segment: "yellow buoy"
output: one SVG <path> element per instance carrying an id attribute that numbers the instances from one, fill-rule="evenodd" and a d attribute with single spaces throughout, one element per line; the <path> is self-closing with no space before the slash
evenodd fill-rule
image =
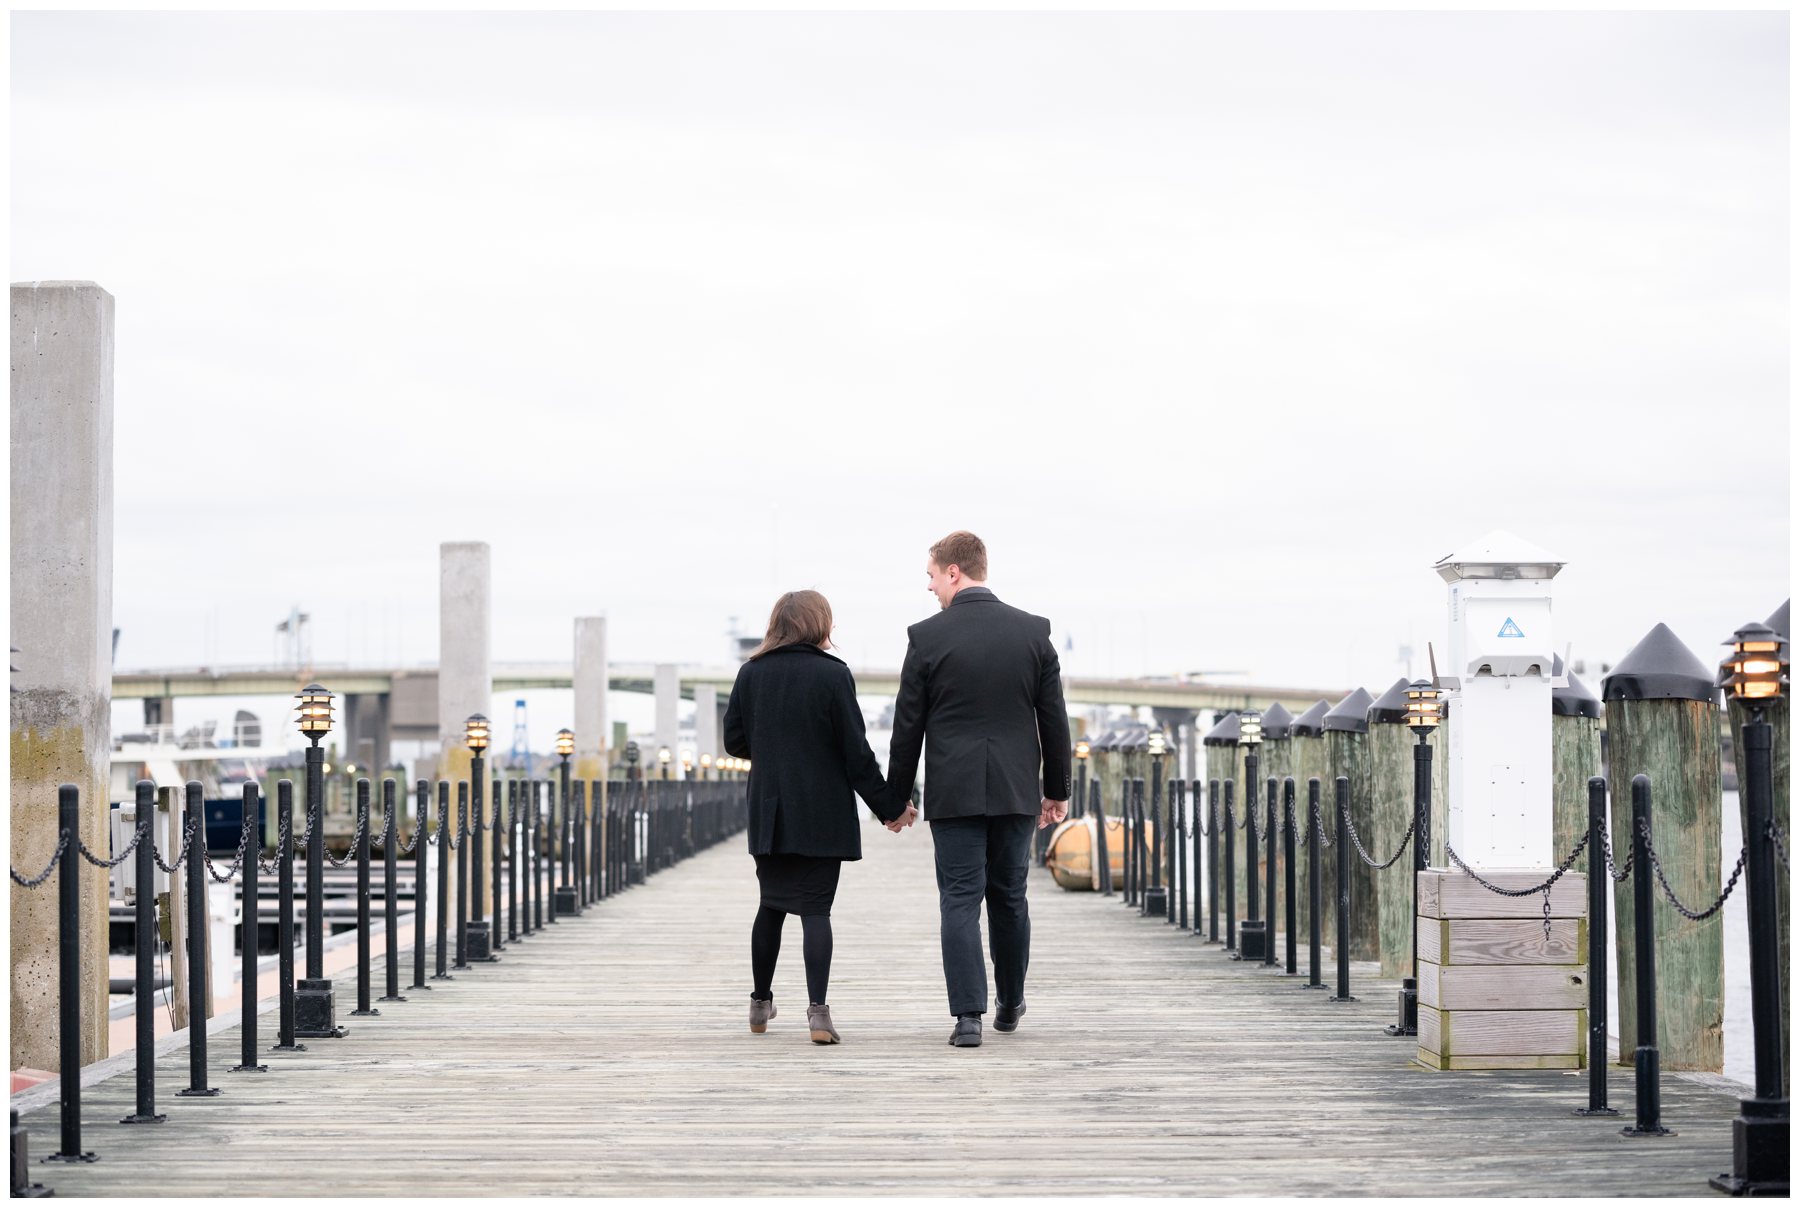
<path id="1" fill-rule="evenodd" d="M 1054 831 L 1047 848 L 1045 863 L 1060 887 L 1075 890 L 1099 890 L 1097 862 L 1094 857 L 1095 819 L 1090 817 L 1064 820 Z M 1106 821 L 1106 838 L 1107 858 L 1114 886 L 1123 886 L 1126 838 L 1122 819 L 1110 817 Z M 1145 843 L 1150 841 L 1151 828 L 1148 822 L 1145 827 Z"/>

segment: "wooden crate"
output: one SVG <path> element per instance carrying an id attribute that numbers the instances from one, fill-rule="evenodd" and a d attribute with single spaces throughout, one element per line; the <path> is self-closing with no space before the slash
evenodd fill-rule
<path id="1" fill-rule="evenodd" d="M 1546 937 L 1543 893 L 1515 899 L 1490 892 L 1459 871 L 1431 870 L 1420 873 L 1418 1063 L 1430 1069 L 1577 1069 L 1586 1067 L 1587 1018 L 1585 878 L 1567 873 L 1551 888 L 1551 920 Z M 1537 870 L 1483 872 L 1483 878 L 1507 888 L 1525 888 L 1541 882 L 1547 874 Z"/>

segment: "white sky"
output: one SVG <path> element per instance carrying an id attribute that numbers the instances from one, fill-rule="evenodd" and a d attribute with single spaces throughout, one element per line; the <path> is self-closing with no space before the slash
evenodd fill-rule
<path id="1" fill-rule="evenodd" d="M 1439 555 L 1502 527 L 1569 559 L 1557 590 L 1557 646 L 1611 662 L 1662 620 L 1709 662 L 1736 624 L 1768 615 L 1789 592 L 1788 34 L 1786 14 L 1414 15 L 21 14 L 12 17 L 11 279 L 92 278 L 117 297 L 115 604 L 120 667 L 267 662 L 291 604 L 312 612 L 319 661 L 435 662 L 439 541 L 492 542 L 497 660 L 568 658 L 574 615 L 606 613 L 615 659 L 721 663 L 728 617 L 758 630 L 778 590 L 814 586 L 834 602 L 843 654 L 855 665 L 898 666 L 906 624 L 925 615 L 924 548 L 956 526 L 985 536 L 1000 596 L 1053 618 L 1071 675 L 1241 669 L 1260 682 L 1381 688 L 1402 670 L 1396 648 L 1444 640 Z"/>

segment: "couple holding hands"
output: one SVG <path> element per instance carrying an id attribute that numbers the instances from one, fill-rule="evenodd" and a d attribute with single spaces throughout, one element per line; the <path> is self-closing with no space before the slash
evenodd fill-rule
<path id="1" fill-rule="evenodd" d="M 986 900 L 997 1003 L 994 1028 L 1011 1033 L 1023 1014 L 1030 931 L 1026 894 L 1031 833 L 1065 818 L 1072 776 L 1067 712 L 1048 620 L 1005 605 L 987 587 L 986 546 L 972 533 L 957 531 L 931 547 L 925 572 L 941 613 L 909 627 L 885 780 L 868 742 L 850 668 L 827 652 L 833 626 L 829 603 L 816 591 L 789 592 L 776 601 L 765 638 L 737 675 L 723 720 L 726 751 L 753 761 L 747 786 L 749 848 L 756 862 L 761 898 L 751 933 L 752 972 L 750 1031 L 762 1034 L 776 1013 L 771 986 L 786 915 L 801 916 L 811 1040 L 822 1045 L 839 1042 L 826 1001 L 832 946 L 830 914 L 843 861 L 862 858 L 855 794 L 896 834 L 917 819 L 913 785 L 923 748 L 930 767 L 929 811 L 940 903 L 942 956 L 956 1047 L 979 1047 L 989 990 L 980 936 L 980 906 Z"/>

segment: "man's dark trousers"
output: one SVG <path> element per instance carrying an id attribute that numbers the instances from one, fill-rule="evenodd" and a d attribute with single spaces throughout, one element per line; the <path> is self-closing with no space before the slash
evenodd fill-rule
<path id="1" fill-rule="evenodd" d="M 999 1005 L 1016 1006 L 1023 1002 L 1023 988 L 1029 957 L 1030 925 L 1026 894 L 1031 839 L 1037 820 L 1036 814 L 966 817 L 930 820 L 940 895 L 942 953 L 951 1015 L 985 1014 L 988 1008 L 986 965 L 980 943 L 981 902 L 987 902 L 989 938 Z"/>

